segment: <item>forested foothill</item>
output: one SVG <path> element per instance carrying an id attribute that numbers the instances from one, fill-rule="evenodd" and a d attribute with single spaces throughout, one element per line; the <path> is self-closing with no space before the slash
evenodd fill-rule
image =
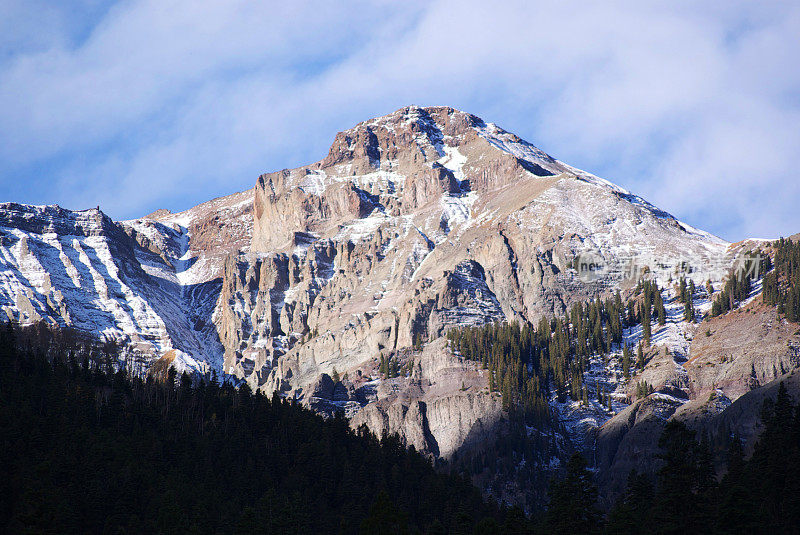
<path id="1" fill-rule="evenodd" d="M 325 419 L 298 404 L 210 378 L 195 378 L 170 371 L 162 380 L 150 375 L 131 376 L 114 363 L 110 349 L 44 328 L 20 329 L 8 324 L 0 327 L 0 508 L 0 528 L 9 533 L 474 533 L 524 532 L 529 522 L 518 510 L 510 510 L 484 500 L 479 490 L 464 477 L 435 470 L 430 460 L 403 446 L 396 436 L 376 437 L 364 428 L 352 431 L 343 416 Z"/>

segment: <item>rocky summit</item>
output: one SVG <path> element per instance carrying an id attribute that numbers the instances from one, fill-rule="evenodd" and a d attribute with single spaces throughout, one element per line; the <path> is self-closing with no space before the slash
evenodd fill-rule
<path id="1" fill-rule="evenodd" d="M 195 373 L 225 375 L 270 394 L 276 392 L 329 415 L 343 410 L 355 428 L 363 423 L 376 432 L 398 432 L 407 445 L 441 459 L 487 446 L 509 418 L 499 394 L 488 389 L 488 370 L 456 352 L 446 339 L 448 329 L 504 322 L 528 324 L 566 314 L 572 304 L 633 291 L 641 275 L 659 282 L 667 316 L 654 330 L 640 378 L 652 388 L 637 400 L 636 383 L 622 376 L 622 346 L 594 358 L 584 380 L 593 398 L 602 387 L 612 401 L 582 404 L 553 398 L 550 406 L 558 418 L 555 443 L 589 452 L 605 486 L 621 491 L 629 470 L 653 458 L 659 430 L 670 418 L 682 418 L 699 426 L 737 425 L 729 410 L 753 413 L 756 401 L 736 403 L 797 368 L 800 337 L 771 307 L 757 305 L 703 323 L 685 320 L 675 287 L 679 266 L 726 267 L 704 273 L 696 307 L 701 314 L 709 311 L 736 254 L 765 244 L 754 240 L 732 244 L 694 228 L 618 186 L 559 161 L 519 137 L 473 115 L 447 107 L 410 106 L 337 134 L 327 155 L 315 164 L 262 174 L 250 190 L 218 198 L 177 214 L 162 210 L 136 220 L 113 221 L 98 209 L 79 211 L 6 203 L 0 204 L 0 319 L 69 327 L 118 344 L 125 360 L 147 368 L 158 362 Z M 624 331 L 624 341 L 635 348 L 644 333 L 632 326 Z M 581 269 L 586 258 L 597 271 Z"/>

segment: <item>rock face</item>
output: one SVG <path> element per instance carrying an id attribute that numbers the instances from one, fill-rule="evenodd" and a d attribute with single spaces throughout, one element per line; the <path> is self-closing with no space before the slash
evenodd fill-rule
<path id="1" fill-rule="evenodd" d="M 0 311 L 17 322 L 43 321 L 70 326 L 120 341 L 147 362 L 164 362 L 204 372 L 212 368 L 268 392 L 278 391 L 329 415 L 343 409 L 355 427 L 364 424 L 377 432 L 396 432 L 419 450 L 443 457 L 484 443 L 505 424 L 501 398 L 488 392 L 486 372 L 452 354 L 443 338 L 448 328 L 502 321 L 536 321 L 543 315 L 561 314 L 573 303 L 631 286 L 621 266 L 637 267 L 653 276 L 664 290 L 669 316 L 665 326 L 656 328 L 641 378 L 656 388 L 652 396 L 634 403 L 636 383 L 621 381 L 618 371 L 598 357 L 588 384 L 612 393 L 612 413 L 599 406 L 590 411 L 552 402 L 575 444 L 596 450 L 596 463 L 609 474 L 606 485 L 616 488 L 619 473 L 653 459 L 653 435 L 666 419 L 689 413 L 710 398 L 735 400 L 797 366 L 798 336 L 766 308 L 712 320 L 708 336 L 680 318 L 682 309 L 670 288 L 675 266 L 687 261 L 706 266 L 726 259 L 737 247 L 683 224 L 630 192 L 558 161 L 522 139 L 472 115 L 446 107 L 419 108 L 411 106 L 337 134 L 328 154 L 315 164 L 261 175 L 251 190 L 216 199 L 180 213 L 161 210 L 135 221 L 113 222 L 98 210 L 74 211 L 9 203 L 0 205 Z M 587 254 L 607 270 L 582 278 L 573 261 Z M 387 358 L 400 370 L 387 379 L 377 369 Z M 638 343 L 641 332 L 625 332 L 627 342 Z M 711 412 L 725 414 L 718 400 Z"/>
<path id="2" fill-rule="evenodd" d="M 800 374 L 797 368 L 791 371 L 777 376 L 767 383 L 755 387 L 733 401 L 723 394 L 717 393 L 687 401 L 656 393 L 638 401 L 609 420 L 596 434 L 595 461 L 598 477 L 597 482 L 606 501 L 604 505 L 609 508 L 626 487 L 628 474 L 633 470 L 654 476 L 660 466 L 658 440 L 667 422 L 673 419 L 684 423 L 695 432 L 698 439 L 705 437 L 711 439 L 711 444 L 726 445 L 732 436 L 738 435 L 743 442 L 746 456 L 751 453 L 761 431 L 760 422 L 761 409 L 765 400 L 775 398 L 780 384 L 784 383 L 790 395 L 797 399 L 800 395 Z M 713 450 L 718 474 L 725 473 L 725 450 Z"/>
<path id="3" fill-rule="evenodd" d="M 368 404 L 353 417 L 351 422 L 354 427 L 365 424 L 379 435 L 384 432 L 397 432 L 419 451 L 447 458 L 460 449 L 467 448 L 483 443 L 496 432 L 502 416 L 502 404 L 499 394 L 489 394 L 486 388 L 487 378 L 485 370 L 480 370 L 476 365 L 448 354 L 443 339 L 429 344 L 421 353 L 411 355 L 413 371 L 410 376 L 392 379 L 376 391 L 374 401 Z"/>
<path id="4" fill-rule="evenodd" d="M 44 321 L 58 327 L 71 327 L 97 335 L 101 333 L 125 343 L 130 351 L 141 356 L 177 348 L 200 355 L 201 347 L 188 316 L 177 314 L 168 281 L 160 281 L 155 277 L 173 268 L 164 259 L 163 251 L 143 234 L 114 222 L 97 209 L 75 212 L 53 206 L 33 207 L 8 203 L 0 206 L 0 240 L 2 244 L 2 278 L 0 284 L 0 309 L 8 319 L 16 321 Z M 178 320 L 165 322 L 167 316 Z"/>
<path id="5" fill-rule="evenodd" d="M 600 478 L 599 484 L 604 489 L 604 496 L 617 496 L 624 491 L 628 475 L 633 469 L 645 473 L 654 474 L 658 463 L 656 456 L 658 439 L 667 420 L 674 415 L 677 408 L 681 406 L 682 401 L 659 394 L 654 394 L 632 404 L 612 418 L 599 430 L 594 461 L 599 470 Z"/>
<path id="6" fill-rule="evenodd" d="M 286 318 L 282 323 L 264 315 L 270 329 L 258 331 L 256 317 L 238 338 L 280 357 L 279 361 L 259 359 L 260 367 L 225 361 L 256 386 L 302 388 L 324 373 L 362 368 L 380 355 L 437 339 L 449 326 L 481 324 L 498 320 L 536 320 L 540 315 L 563 311 L 571 301 L 591 297 L 615 285 L 613 276 L 586 285 L 567 264 L 584 249 L 593 248 L 609 258 L 622 257 L 629 249 L 658 251 L 662 260 L 684 256 L 700 258 L 723 253 L 728 245 L 716 238 L 681 226 L 675 219 L 618 187 L 565 165 L 517 137 L 474 116 L 449 108 L 409 108 L 363 123 L 337 135 L 326 158 L 306 167 L 261 175 L 255 189 L 251 254 L 274 257 L 273 263 L 291 264 L 299 276 L 286 287 L 283 302 L 275 301 L 281 292 L 270 288 L 269 301 Z M 320 242 L 335 251 L 328 277 L 313 277 L 311 294 L 304 286 L 310 275 L 301 269 Z M 226 286 L 224 301 L 231 305 L 231 296 L 240 295 L 249 303 L 244 310 L 267 310 L 267 294 L 262 286 L 257 293 L 239 277 L 230 278 L 234 286 Z M 299 310 L 302 320 L 292 319 Z"/>
<path id="7" fill-rule="evenodd" d="M 733 312 L 706 322 L 691 344 L 691 358 L 685 365 L 689 376 L 692 396 L 699 398 L 718 390 L 734 400 L 753 389 L 770 382 L 776 378 L 800 366 L 800 334 L 797 326 L 780 319 L 774 307 L 767 307 L 756 301 Z"/>

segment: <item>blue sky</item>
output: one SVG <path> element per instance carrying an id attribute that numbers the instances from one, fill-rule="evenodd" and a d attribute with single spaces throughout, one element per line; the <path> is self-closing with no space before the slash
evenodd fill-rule
<path id="1" fill-rule="evenodd" d="M 37 0 L 0 0 L 0 201 L 59 204 L 74 209 L 98 206 L 117 219 L 138 217 L 159 208 L 182 210 L 207 199 L 251 187 L 260 173 L 310 163 L 324 157 L 336 132 L 409 104 L 448 105 L 468 111 L 520 135 L 557 158 L 622 185 L 691 224 L 733 241 L 748 237 L 772 237 L 800 232 L 800 7 L 797 2 L 507 2 L 493 3 L 465 1 L 316 3 L 158 0 L 47 2 Z"/>

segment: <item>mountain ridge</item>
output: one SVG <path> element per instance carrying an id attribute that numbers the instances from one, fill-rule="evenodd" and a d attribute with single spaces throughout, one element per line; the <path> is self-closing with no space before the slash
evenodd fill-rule
<path id="1" fill-rule="evenodd" d="M 692 297 L 700 315 L 709 312 L 737 254 L 766 245 L 751 239 L 733 244 L 686 224 L 623 188 L 566 164 L 494 124 L 452 108 L 408 106 L 336 134 L 327 155 L 311 165 L 261 174 L 251 189 L 210 200 L 176 214 L 163 209 L 134 220 L 114 222 L 97 209 L 78 212 L 8 203 L 0 204 L 0 309 L 8 319 L 23 323 L 41 321 L 91 332 L 119 344 L 128 356 L 148 366 L 167 355 L 177 369 L 226 374 L 257 389 L 295 399 L 328 415 L 343 409 L 354 426 L 364 423 L 377 433 L 395 432 L 418 450 L 447 460 L 466 448 L 486 446 L 505 424 L 508 410 L 489 388 L 487 370 L 455 353 L 444 338 L 449 329 L 503 322 L 531 323 L 564 315 L 573 304 L 610 296 L 616 289 L 630 295 L 643 274 L 662 287 L 667 313 L 664 325 L 656 327 L 643 376 L 666 396 L 683 396 L 665 402 L 675 409 L 710 382 L 687 362 L 700 330 L 694 321 L 684 321 L 674 285 L 685 273 L 716 289 Z M 610 392 L 613 409 L 552 402 L 563 429 L 558 440 L 591 445 L 604 425 L 631 406 L 634 385 L 621 377 L 621 346 L 604 356 L 594 355 L 585 377 Z M 747 391 L 738 370 L 721 373 L 733 397 Z M 643 338 L 642 330 L 629 327 L 623 341 L 634 346 Z M 388 359 L 403 371 L 393 375 L 381 368 Z M 780 375 L 759 367 L 761 383 Z M 784 347 L 773 343 L 763 355 L 770 359 Z M 603 268 L 596 272 L 581 271 L 583 262 Z"/>

